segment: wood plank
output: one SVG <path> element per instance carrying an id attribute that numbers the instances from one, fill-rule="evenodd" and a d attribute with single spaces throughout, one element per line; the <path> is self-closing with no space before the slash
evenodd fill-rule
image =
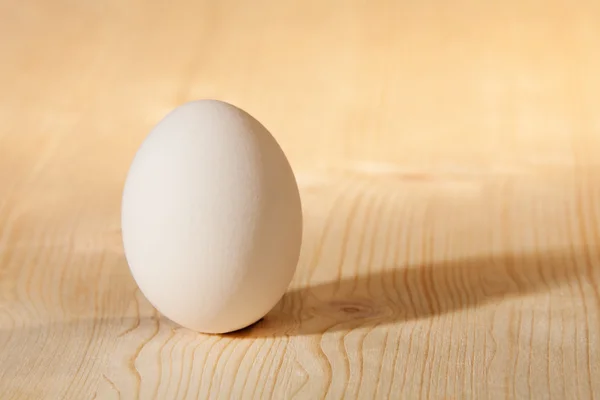
<path id="1" fill-rule="evenodd" d="M 55 2 L 6 0 L 0 3 L 0 87 L 5 95 L 0 97 L 0 399 L 367 398 L 600 398 L 600 171 L 596 156 L 600 148 L 600 3 L 592 1 L 423 1 L 329 2 L 155 1 Z M 202 335 L 183 329 L 157 313 L 136 288 L 122 253 L 119 208 L 123 181 L 134 152 L 153 125 L 177 104 L 206 96 L 230 101 L 252 113 L 272 131 L 290 158 L 300 183 L 305 217 L 304 242 L 298 271 L 285 297 L 263 321 L 246 330 L 222 336 Z"/>

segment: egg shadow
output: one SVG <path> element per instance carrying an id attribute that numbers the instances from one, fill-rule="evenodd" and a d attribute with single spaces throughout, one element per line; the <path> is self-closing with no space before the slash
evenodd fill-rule
<path id="1" fill-rule="evenodd" d="M 597 272 L 598 265 L 583 268 L 576 259 L 585 255 L 582 251 L 567 250 L 542 254 L 461 259 L 429 265 L 399 266 L 387 268 L 364 275 L 312 285 L 289 291 L 267 316 L 252 326 L 229 334 L 234 337 L 269 337 L 310 335 L 407 322 L 498 303 L 505 299 L 553 290 Z M 561 295 L 569 297 L 572 293 L 566 289 Z"/>
<path id="2" fill-rule="evenodd" d="M 303 188 L 307 245 L 296 281 L 272 311 L 256 324 L 228 335 L 248 338 L 305 336 L 406 323 L 484 307 L 504 307 L 516 298 L 545 293 L 536 298 L 536 308 L 541 302 L 564 301 L 564 307 L 573 307 L 581 301 L 582 294 L 577 286 L 600 279 L 599 248 L 567 232 L 531 237 L 552 221 L 543 214 L 562 213 L 566 202 L 571 201 L 574 191 L 573 177 L 567 174 L 538 177 L 474 176 L 462 174 L 398 174 L 392 176 L 354 175 L 349 179 Z M 455 247 L 450 253 L 455 255 L 425 263 L 411 262 L 410 256 L 399 262 L 390 262 L 386 256 L 393 251 L 399 260 L 407 252 L 414 252 L 417 243 L 433 257 L 442 257 L 442 248 L 436 243 L 422 243 L 405 239 L 432 234 L 451 237 L 443 246 Z M 507 234 L 495 244 L 488 237 L 497 237 L 500 227 Z M 347 272 L 349 267 L 361 273 L 339 277 L 340 271 Z M 590 171 L 588 179 L 600 179 L 600 173 Z M 390 231 L 395 226 L 401 226 L 394 237 Z M 308 259 L 318 252 L 318 263 Z M 531 302 L 519 305 L 523 309 Z"/>

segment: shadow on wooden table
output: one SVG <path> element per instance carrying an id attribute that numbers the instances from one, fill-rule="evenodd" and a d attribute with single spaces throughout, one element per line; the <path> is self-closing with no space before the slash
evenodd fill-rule
<path id="1" fill-rule="evenodd" d="M 501 306 L 502 302 L 516 297 L 553 291 L 553 300 L 559 299 L 564 300 L 558 307 L 571 308 L 574 304 L 571 300 L 581 297 L 580 289 L 569 284 L 590 279 L 597 265 L 589 263 L 585 250 L 555 253 L 475 259 L 465 259 L 437 264 L 383 269 L 369 274 L 315 285 L 288 292 L 275 309 L 255 325 L 229 335 L 242 337 L 287 336 L 322 334 L 328 331 L 342 331 L 359 328 L 406 322 L 484 306 Z M 528 306 L 520 305 L 522 311 Z"/>

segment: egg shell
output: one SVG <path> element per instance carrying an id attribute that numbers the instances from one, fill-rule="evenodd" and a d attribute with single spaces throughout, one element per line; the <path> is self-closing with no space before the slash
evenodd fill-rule
<path id="1" fill-rule="evenodd" d="M 224 333 L 247 327 L 267 314 L 283 296 L 295 272 L 302 242 L 302 209 L 298 187 L 291 166 L 278 143 L 262 124 L 240 108 L 218 100 L 197 100 L 178 106 L 154 127 L 136 153 L 126 178 L 122 201 L 122 232 L 125 255 L 133 277 L 142 293 L 156 309 L 169 319 L 187 328 L 206 333 Z"/>

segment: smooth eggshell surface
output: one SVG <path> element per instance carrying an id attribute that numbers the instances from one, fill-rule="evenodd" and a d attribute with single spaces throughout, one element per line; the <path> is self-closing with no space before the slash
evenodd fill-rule
<path id="1" fill-rule="evenodd" d="M 159 312 L 182 326 L 205 333 L 224 333 L 244 328 L 265 316 L 283 296 L 294 274 L 299 257 L 302 235 L 302 215 L 300 198 L 296 180 L 286 157 L 275 139 L 257 120 L 235 106 L 215 100 L 201 100 L 184 104 L 171 112 L 150 132 L 135 156 L 126 179 L 122 202 L 122 230 L 125 253 L 132 274 L 141 291 Z"/>

